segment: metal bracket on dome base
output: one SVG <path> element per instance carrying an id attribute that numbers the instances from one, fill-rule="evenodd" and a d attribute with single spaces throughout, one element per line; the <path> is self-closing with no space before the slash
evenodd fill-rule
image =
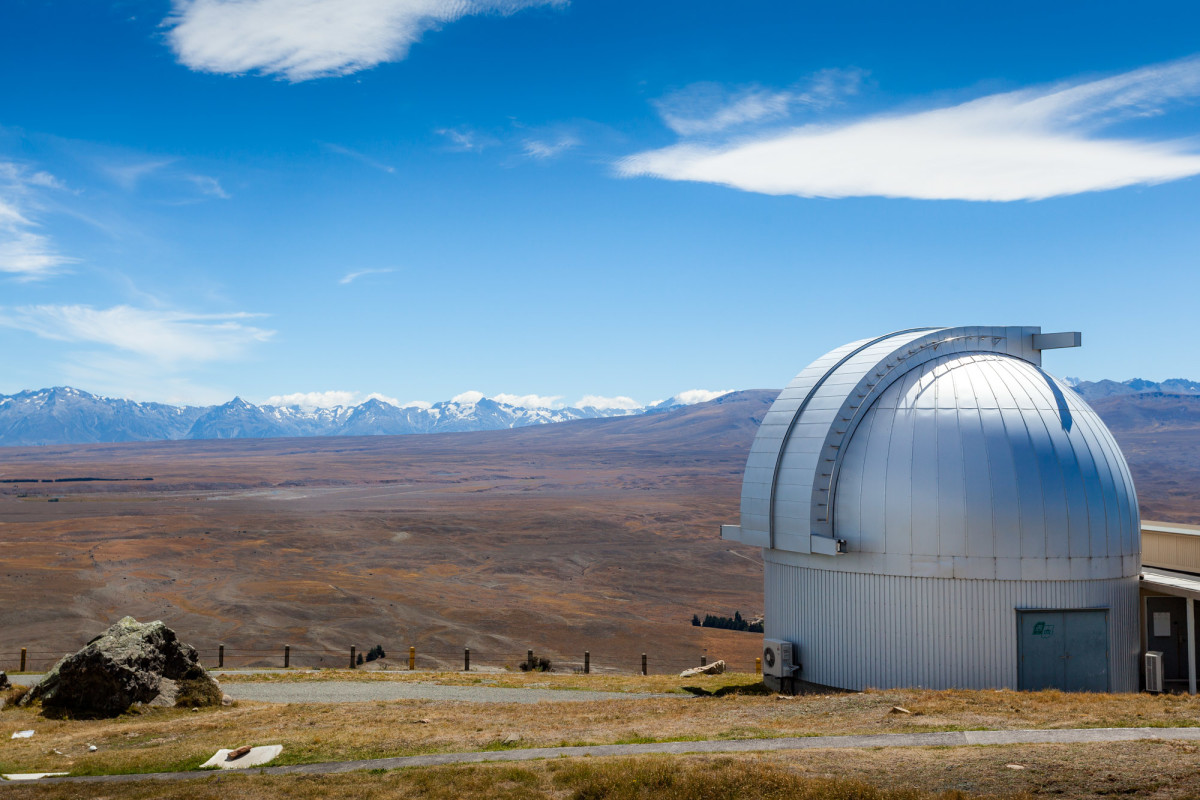
<path id="1" fill-rule="evenodd" d="M 817 534 L 811 534 L 810 540 L 811 553 L 816 554 L 836 556 L 841 555 L 846 553 L 846 539 L 836 539 Z"/>

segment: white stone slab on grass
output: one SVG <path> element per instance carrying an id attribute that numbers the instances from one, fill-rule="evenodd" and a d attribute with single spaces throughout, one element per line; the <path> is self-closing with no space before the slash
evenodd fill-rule
<path id="1" fill-rule="evenodd" d="M 233 751 L 229 749 L 221 749 L 211 758 L 202 764 L 200 768 L 238 769 L 259 766 L 274 760 L 282 751 L 282 745 L 270 745 L 266 746 L 253 747 L 248 753 L 234 760 L 227 760 L 227 756 Z"/>

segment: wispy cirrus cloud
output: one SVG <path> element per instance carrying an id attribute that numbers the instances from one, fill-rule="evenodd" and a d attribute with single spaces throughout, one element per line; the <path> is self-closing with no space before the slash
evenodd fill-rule
<path id="1" fill-rule="evenodd" d="M 393 166 L 384 163 L 356 150 L 333 143 L 323 143 L 324 147 L 331 152 L 349 157 L 375 169 L 385 172 L 389 174 L 394 174 L 396 170 Z"/>
<path id="2" fill-rule="evenodd" d="M 523 141 L 523 152 L 529 157 L 541 160 L 552 159 L 581 144 L 581 140 L 575 135 L 563 133 L 550 138 L 528 138 Z"/>
<path id="3" fill-rule="evenodd" d="M 1200 98 L 1200 57 L 1193 57 L 1097 80 L 1077 81 L 992 95 L 956 105 L 915 112 L 876 115 L 832 124 L 808 124 L 739 135 L 719 142 L 687 140 L 665 148 L 635 154 L 617 163 L 618 174 L 711 183 L 764 194 L 835 198 L 862 196 L 987 201 L 1031 200 L 1170 181 L 1200 173 L 1200 151 L 1194 142 L 1101 137 L 1102 128 L 1123 121 L 1163 113 L 1171 104 Z M 724 131 L 726 120 L 771 119 L 777 105 L 760 98 L 761 102 L 730 106 L 709 116 L 679 123 L 682 117 L 663 114 L 668 124 L 686 136 Z"/>
<path id="4" fill-rule="evenodd" d="M 369 275 L 376 274 L 383 274 L 395 272 L 395 268 L 374 268 L 370 269 L 364 269 L 350 272 L 346 274 L 338 281 L 339 285 L 346 285 L 350 284 L 359 278 Z"/>
<path id="5" fill-rule="evenodd" d="M 440 128 L 433 131 L 438 135 L 444 137 L 447 141 L 449 149 L 458 152 L 480 152 L 486 148 L 497 144 L 497 140 L 491 136 L 466 127 L 458 127 L 454 128 Z"/>
<path id="6" fill-rule="evenodd" d="M 180 62 L 197 71 L 228 74 L 258 73 L 297 82 L 321 77 L 351 74 L 387 62 L 404 60 L 410 48 L 429 30 L 467 16 L 489 13 L 507 15 L 532 6 L 563 4 L 566 0 L 175 0 L 172 14 L 166 20 L 169 41 Z"/>
<path id="7" fill-rule="evenodd" d="M 38 206 L 38 193 L 47 190 L 64 190 L 62 183 L 50 173 L 30 169 L 17 163 L 0 161 L 0 272 L 20 281 L 36 281 L 61 273 L 68 264 L 76 263 L 78 259 L 61 254 L 33 217 L 33 212 Z"/>
<path id="8" fill-rule="evenodd" d="M 252 346 L 272 339 L 274 331 L 247 324 L 249 320 L 261 315 L 243 312 L 215 314 L 139 308 L 123 305 L 100 309 L 85 305 L 37 305 L 0 309 L 0 326 L 28 331 L 44 339 L 102 347 L 152 360 L 165 367 L 237 359 Z"/>
<path id="9" fill-rule="evenodd" d="M 695 136 L 719 133 L 747 125 L 775 121 L 796 113 L 823 110 L 838 104 L 858 93 L 868 74 L 863 70 L 851 68 L 822 70 L 809 78 L 783 90 L 770 89 L 757 85 L 730 88 L 717 83 L 707 82 L 693 84 L 657 100 L 654 104 L 665 124 L 681 136 Z"/>

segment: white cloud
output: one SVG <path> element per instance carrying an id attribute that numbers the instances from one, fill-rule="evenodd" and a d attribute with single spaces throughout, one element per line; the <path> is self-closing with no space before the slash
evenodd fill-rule
<path id="1" fill-rule="evenodd" d="M 693 84 L 656 101 L 655 105 L 665 124 L 680 135 L 691 136 L 711 134 L 753 123 L 758 123 L 781 119 L 798 110 L 817 110 L 827 108 L 858 92 L 866 73 L 859 69 L 822 70 L 804 82 L 785 90 L 771 90 L 756 85 L 731 90 L 719 84 L 708 82 Z"/>
<path id="2" fill-rule="evenodd" d="M 127 190 L 136 189 L 139 183 L 145 178 L 174 163 L 174 159 L 140 159 L 135 161 L 124 160 L 126 161 L 104 163 L 100 165 L 100 169 L 116 184 Z"/>
<path id="3" fill-rule="evenodd" d="M 63 190 L 63 186 L 54 176 L 42 171 L 30 171 L 20 165 L 10 162 L 0 162 L 0 273 L 6 273 L 19 280 L 29 281 L 43 279 L 62 272 L 64 267 L 79 260 L 60 254 L 49 238 L 38 230 L 39 226 L 31 217 L 30 209 L 37 207 L 37 194 L 43 190 Z"/>
<path id="4" fill-rule="evenodd" d="M 338 390 L 315 392 L 303 392 L 272 396 L 266 399 L 266 404 L 279 407 L 290 407 L 295 406 L 305 410 L 328 409 L 340 406 L 345 407 L 356 406 L 373 399 L 398 407 L 402 405 L 395 399 L 379 393 L 373 393 L 363 396 L 359 392 Z"/>
<path id="5" fill-rule="evenodd" d="M 119 306 L 106 309 L 98 309 L 83 305 L 40 305 L 0 309 L 0 325 L 28 331 L 46 339 L 91 345 L 100 345 L 154 360 L 164 366 L 172 367 L 183 364 L 226 360 L 239 357 L 250 346 L 269 340 L 275 332 L 248 325 L 245 321 L 258 315 L 243 313 L 221 314 L 200 314 Z"/>
<path id="6" fill-rule="evenodd" d="M 466 404 L 473 404 L 478 402 L 486 396 L 481 392 L 472 390 L 461 393 L 451 398 L 451 402 Z"/>
<path id="7" fill-rule="evenodd" d="M 701 403 L 710 401 L 730 393 L 731 390 L 719 390 L 715 391 L 700 389 L 694 389 L 681 392 L 671 398 L 674 402 L 686 405 Z"/>
<path id="8" fill-rule="evenodd" d="M 534 394 L 520 395 L 501 393 L 490 397 L 497 402 L 522 408 L 558 408 L 562 406 L 562 396 L 542 396 Z"/>
<path id="9" fill-rule="evenodd" d="M 358 404 L 358 392 L 332 390 L 319 392 L 304 392 L 281 395 L 275 395 L 267 398 L 266 404 L 278 407 L 290 407 L 295 406 L 307 410 L 312 410 L 320 408 L 331 408 L 339 406 L 352 406 Z"/>
<path id="10" fill-rule="evenodd" d="M 186 175 L 186 179 L 192 183 L 197 189 L 202 194 L 222 199 L 229 199 L 230 195 L 225 191 L 217 179 L 208 176 L 200 175 Z"/>
<path id="11" fill-rule="evenodd" d="M 509 14 L 531 6 L 557 4 L 563 0 L 175 0 L 173 13 L 166 21 L 170 43 L 180 62 L 197 71 L 231 74 L 256 73 L 279 76 L 293 82 L 352 73 L 386 62 L 404 60 L 410 47 L 428 30 L 469 15 L 488 13 Z"/>
<path id="12" fill-rule="evenodd" d="M 874 116 L 835 125 L 808 124 L 713 144 L 690 141 L 628 157 L 617 164 L 619 174 L 712 183 L 765 194 L 832 198 L 870 196 L 988 201 L 1030 200 L 1174 180 L 1200 173 L 1200 154 L 1190 142 L 1098 138 L 1097 130 L 1114 122 L 1159 114 L 1169 102 L 1200 97 L 1200 58 L 1195 57 L 1102 79 L 992 95 L 958 105 L 918 112 Z"/>
<path id="13" fill-rule="evenodd" d="M 367 275 L 376 274 L 384 274 L 394 272 L 394 268 L 374 268 L 372 269 L 366 269 L 350 272 L 343 276 L 338 282 L 341 285 L 347 285 L 359 278 Z"/>
<path id="14" fill-rule="evenodd" d="M 642 404 L 627 396 L 620 396 L 610 397 L 595 395 L 588 395 L 581 398 L 574 406 L 578 408 L 594 408 L 600 410 L 620 409 L 625 410 L 633 410 L 641 408 Z"/>
<path id="15" fill-rule="evenodd" d="M 436 128 L 435 133 L 449 140 L 449 150 L 461 152 L 480 152 L 486 147 L 493 146 L 497 142 L 491 137 L 467 128 Z"/>
<path id="16" fill-rule="evenodd" d="M 580 140 L 572 134 L 562 134 L 549 140 L 535 139 L 526 139 L 523 144 L 524 153 L 529 157 L 543 160 L 556 157 L 580 144 Z"/>

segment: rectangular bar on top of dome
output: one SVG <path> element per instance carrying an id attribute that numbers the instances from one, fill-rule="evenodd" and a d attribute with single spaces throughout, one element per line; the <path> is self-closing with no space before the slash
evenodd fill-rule
<path id="1" fill-rule="evenodd" d="M 1082 341 L 1082 335 L 1080 331 L 1071 332 L 1037 333 L 1033 335 L 1033 349 L 1038 350 L 1081 347 Z"/>

